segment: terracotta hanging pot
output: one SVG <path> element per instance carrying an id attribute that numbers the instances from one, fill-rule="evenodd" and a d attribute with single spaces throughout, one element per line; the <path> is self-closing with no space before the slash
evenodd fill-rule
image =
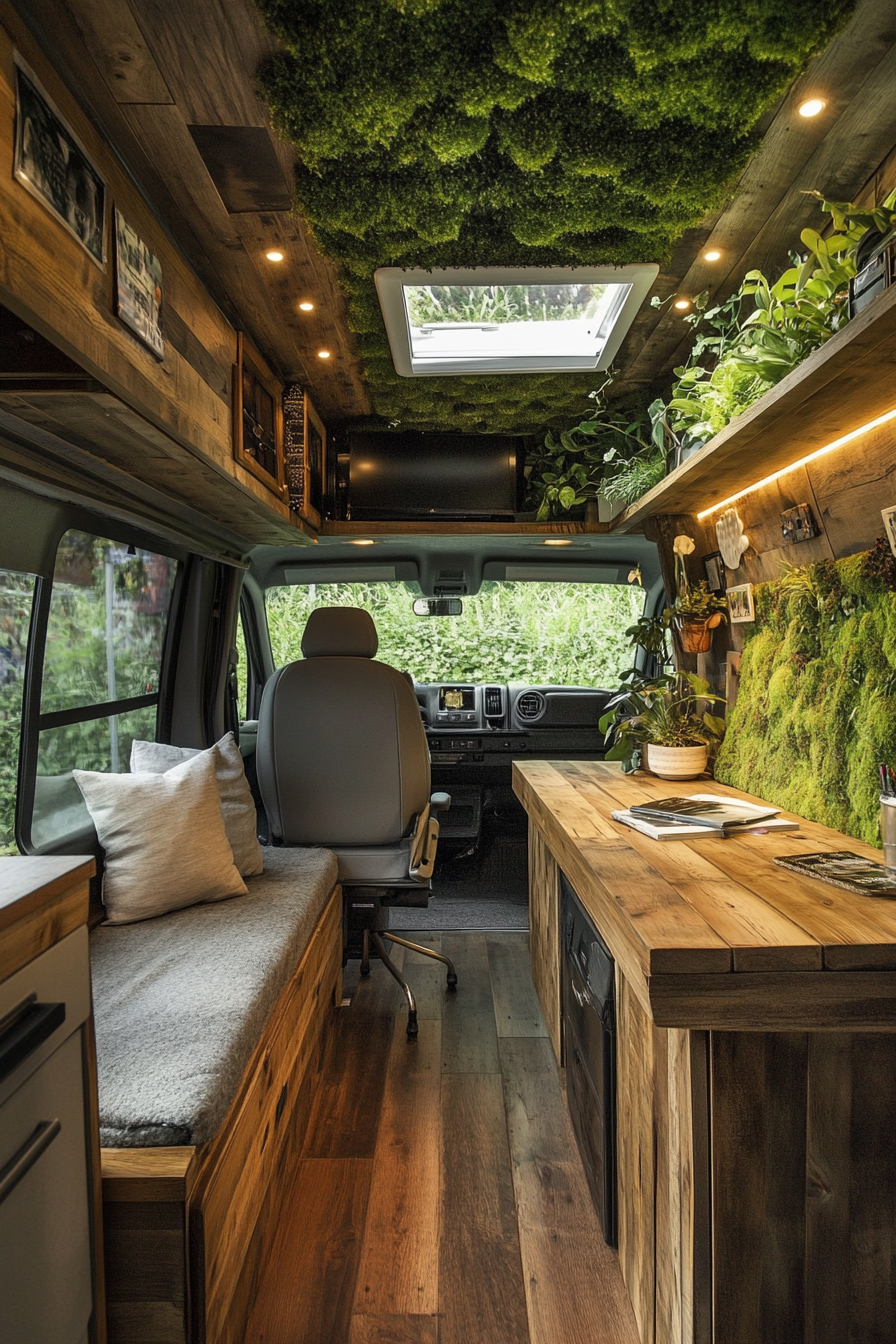
<path id="1" fill-rule="evenodd" d="M 722 615 L 717 611 L 704 621 L 677 618 L 677 628 L 683 652 L 695 654 L 709 651 L 712 641 L 712 632 L 721 623 Z"/>

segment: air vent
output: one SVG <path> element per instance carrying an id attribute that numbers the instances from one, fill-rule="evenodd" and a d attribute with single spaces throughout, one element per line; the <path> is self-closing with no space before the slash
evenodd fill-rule
<path id="1" fill-rule="evenodd" d="M 516 713 L 521 720 L 532 722 L 541 718 L 544 713 L 546 706 L 545 698 L 540 692 L 529 691 L 522 694 L 516 702 Z"/>
<path id="2" fill-rule="evenodd" d="M 485 687 L 484 700 L 486 717 L 503 719 L 504 713 L 504 698 L 502 688 L 495 686 Z"/>

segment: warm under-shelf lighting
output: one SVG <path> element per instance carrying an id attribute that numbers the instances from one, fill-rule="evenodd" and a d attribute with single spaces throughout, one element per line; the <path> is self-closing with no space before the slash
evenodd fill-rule
<path id="1" fill-rule="evenodd" d="M 844 446 L 866 433 L 896 419 L 896 407 L 884 414 L 790 464 L 701 512 L 696 516 L 701 520 L 710 514 L 733 503 L 744 496 L 761 489 L 788 473 L 813 461 L 832 450 Z"/>
<path id="2" fill-rule="evenodd" d="M 310 312 L 314 310 L 314 303 L 308 300 L 299 303 L 298 306 L 302 312 Z"/>
<path id="3" fill-rule="evenodd" d="M 826 104 L 824 99 L 814 98 L 806 101 L 801 104 L 798 110 L 800 115 L 805 118 L 812 118 L 819 114 L 824 108 Z"/>
<path id="4" fill-rule="evenodd" d="M 273 249 L 265 252 L 266 259 L 272 262 L 282 262 L 284 259 L 284 253 L 279 250 Z"/>

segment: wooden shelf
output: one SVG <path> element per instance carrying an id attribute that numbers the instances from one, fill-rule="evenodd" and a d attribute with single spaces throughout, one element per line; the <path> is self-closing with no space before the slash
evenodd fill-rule
<path id="1" fill-rule="evenodd" d="M 892 286 L 791 374 L 721 432 L 700 453 L 689 459 L 626 511 L 611 525 L 614 532 L 636 531 L 645 518 L 661 514 L 689 514 L 701 512 L 847 434 L 896 407 L 896 286 Z"/>
<path id="2" fill-rule="evenodd" d="M 559 536 L 604 535 L 612 531 L 609 523 L 560 522 L 538 522 L 412 521 L 389 521 L 349 522 L 332 521 L 321 524 L 320 536 L 347 536 L 458 535 Z"/>

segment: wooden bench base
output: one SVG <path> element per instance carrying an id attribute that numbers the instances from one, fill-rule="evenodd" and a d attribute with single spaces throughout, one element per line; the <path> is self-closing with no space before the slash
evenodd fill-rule
<path id="1" fill-rule="evenodd" d="M 244 1344 L 245 1329 L 257 1282 L 275 1231 L 284 1179 L 302 1144 L 327 1025 L 341 997 L 342 931 L 342 893 L 334 889 L 297 970 L 279 998 L 245 1072 L 239 1091 L 217 1136 L 201 1147 L 102 1150 L 105 1257 L 109 1344 Z"/>

